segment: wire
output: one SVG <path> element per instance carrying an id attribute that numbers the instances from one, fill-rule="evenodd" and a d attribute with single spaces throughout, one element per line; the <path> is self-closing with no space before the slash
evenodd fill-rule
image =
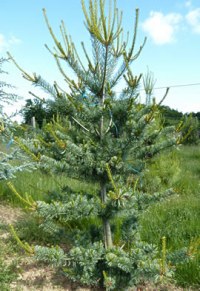
<path id="1" fill-rule="evenodd" d="M 195 86 L 200 86 L 200 81 L 199 83 L 195 83 L 181 84 L 174 85 L 168 86 L 156 87 L 152 89 L 156 90 L 170 88 L 186 87 Z M 139 89 L 137 90 L 139 91 L 145 91 L 145 89 L 143 88 Z M 118 94 L 124 92 L 122 91 L 117 91 L 119 92 L 114 92 Z"/>
<path id="2" fill-rule="evenodd" d="M 184 87 L 195 86 L 199 86 L 200 84 L 200 83 L 191 83 L 189 84 L 184 84 L 174 85 L 168 86 L 158 87 L 154 88 L 155 90 L 158 89 L 172 88 L 179 87 Z"/>

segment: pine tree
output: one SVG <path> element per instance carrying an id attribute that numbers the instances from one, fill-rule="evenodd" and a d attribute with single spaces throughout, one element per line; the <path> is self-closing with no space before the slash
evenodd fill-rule
<path id="1" fill-rule="evenodd" d="M 138 102 L 140 77 L 132 74 L 132 65 L 139 56 L 146 41 L 136 50 L 136 42 L 139 12 L 137 9 L 132 38 L 129 42 L 129 34 L 124 38 L 122 23 L 122 13 L 116 7 L 116 1 L 110 1 L 107 16 L 104 0 L 97 1 L 90 0 L 88 9 L 82 0 L 82 7 L 85 17 L 85 24 L 90 36 L 92 47 L 92 53 L 88 53 L 83 42 L 82 46 L 86 61 L 86 66 L 79 55 L 71 38 L 67 33 L 63 21 L 60 27 L 63 45 L 58 39 L 50 25 L 45 10 L 43 11 L 47 26 L 54 42 L 55 50 L 48 49 L 53 56 L 69 88 L 69 92 L 64 92 L 56 82 L 51 86 L 40 76 L 36 74 L 32 76 L 26 72 L 12 59 L 28 81 L 42 88 L 56 99 L 65 98 L 69 108 L 69 113 L 65 120 L 60 121 L 58 116 L 53 122 L 47 124 L 42 133 L 35 138 L 31 145 L 24 141 L 43 169 L 63 172 L 72 177 L 99 185 L 99 193 L 94 194 L 84 193 L 66 193 L 63 199 L 49 203 L 41 201 L 37 202 L 36 210 L 43 219 L 43 229 L 54 231 L 58 229 L 57 225 L 66 227 L 73 221 L 76 227 L 75 245 L 67 255 L 61 248 L 51 249 L 36 246 L 36 252 L 39 259 L 50 261 L 63 266 L 64 262 L 69 262 L 69 267 L 64 268 L 70 278 L 89 284 L 96 284 L 104 282 L 104 286 L 109 290 L 121 286 L 138 283 L 141 279 L 148 279 L 160 269 L 154 256 L 154 248 L 140 241 L 138 237 L 138 216 L 151 204 L 169 193 L 157 193 L 153 195 L 142 193 L 137 189 L 138 178 L 148 161 L 163 149 L 176 145 L 178 136 L 173 127 L 163 128 L 160 119 L 160 114 L 155 99 L 149 104 L 143 105 Z M 65 72 L 62 63 L 67 63 L 78 79 L 73 80 Z M 90 234 L 77 226 L 87 219 L 90 221 Z M 126 85 L 118 96 L 114 90 L 122 78 Z M 95 236 L 94 227 L 101 231 Z M 120 237 L 116 239 L 118 231 Z M 101 220 L 101 226 L 97 225 Z"/>
<path id="2" fill-rule="evenodd" d="M 6 91 L 13 88 L 13 86 L 4 81 L 0 81 L 0 139 L 1 143 L 0 158 L 0 180 L 6 180 L 14 177 L 16 172 L 21 171 L 29 167 L 33 167 L 32 163 L 26 159 L 25 155 L 20 152 L 19 148 L 9 150 L 14 143 L 13 135 L 14 133 L 15 127 L 11 119 L 12 116 L 9 116 L 7 112 L 4 111 L 5 106 L 9 104 L 13 104 L 19 97 L 14 93 L 8 92 Z M 5 74 L 8 72 L 2 71 L 2 67 L 8 60 L 4 58 L 0 58 L 0 74 Z M 15 160 L 15 164 L 12 163 L 13 160 Z M 17 163 L 17 160 L 20 161 L 20 163 Z M 3 145 L 6 144 L 6 146 Z"/>
<path id="3" fill-rule="evenodd" d="M 1 118 L 3 117 L 3 113 L 5 116 L 4 108 L 5 104 L 11 104 L 15 101 L 17 100 L 18 96 L 15 94 L 10 92 L 6 92 L 5 88 L 10 89 L 14 87 L 10 84 L 6 83 L 6 82 L 1 80 L 0 83 L 0 108 Z M 3 64 L 5 64 L 8 60 L 2 57 L 1 59 L 0 57 L 0 74 L 7 74 L 7 72 L 2 69 Z"/>

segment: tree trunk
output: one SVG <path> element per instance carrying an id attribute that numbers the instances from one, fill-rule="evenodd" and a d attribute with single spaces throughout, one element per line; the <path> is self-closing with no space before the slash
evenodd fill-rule
<path id="1" fill-rule="evenodd" d="M 109 220 L 106 218 L 102 218 L 103 225 L 104 239 L 105 248 L 107 249 L 112 247 L 113 246 L 112 237 L 111 229 Z M 101 199 L 103 204 L 105 204 L 106 200 L 106 185 L 103 181 L 101 184 Z"/>
<path id="2" fill-rule="evenodd" d="M 105 248 L 107 249 L 112 247 L 113 246 L 111 229 L 109 219 L 105 218 L 102 218 L 103 228 L 104 236 L 104 240 Z M 108 56 L 108 50 L 109 50 L 108 46 L 106 46 L 106 50 L 104 68 L 104 76 L 103 76 L 101 92 L 99 96 L 102 108 L 104 108 L 105 96 L 105 92 L 106 76 L 107 72 Z M 101 193 L 101 198 L 102 204 L 106 205 L 106 185 L 105 181 L 103 181 L 100 183 Z M 100 136 L 100 141 L 102 142 L 104 138 L 104 118 L 103 113 L 100 120 L 99 128 Z"/>

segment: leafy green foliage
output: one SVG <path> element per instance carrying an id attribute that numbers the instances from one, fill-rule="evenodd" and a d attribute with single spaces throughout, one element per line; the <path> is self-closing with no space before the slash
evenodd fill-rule
<path id="1" fill-rule="evenodd" d="M 195 113 L 193 112 L 189 114 L 188 113 L 184 114 L 174 109 L 172 109 L 167 106 L 162 106 L 160 107 L 163 117 L 164 126 L 175 125 L 175 126 L 180 127 L 182 134 L 183 139 L 182 142 L 184 144 L 198 144 L 200 136 L 199 132 L 200 128 L 200 116 L 199 112 Z"/>
<path id="2" fill-rule="evenodd" d="M 161 110 L 164 120 L 164 125 L 167 126 L 174 125 L 178 125 L 183 116 L 183 113 L 180 112 L 174 109 L 169 108 L 171 107 L 161 105 Z"/>
<path id="3" fill-rule="evenodd" d="M 27 99 L 24 107 L 21 111 L 21 113 L 23 116 L 25 123 L 31 125 L 32 116 L 33 117 L 35 117 L 35 119 L 40 129 L 42 127 L 43 121 L 45 118 L 45 112 L 43 108 L 43 104 L 45 103 L 40 100 L 35 98 L 34 100 L 30 99 Z"/>
<path id="4" fill-rule="evenodd" d="M 35 117 L 36 123 L 40 129 L 41 127 L 47 123 L 48 123 L 54 120 L 58 116 L 64 118 L 71 115 L 73 108 L 66 98 L 61 97 L 54 100 L 50 99 L 44 100 L 38 99 L 40 98 L 28 99 L 26 100 L 26 104 L 20 112 L 22 114 L 24 121 L 24 123 L 30 125 L 32 117 Z"/>

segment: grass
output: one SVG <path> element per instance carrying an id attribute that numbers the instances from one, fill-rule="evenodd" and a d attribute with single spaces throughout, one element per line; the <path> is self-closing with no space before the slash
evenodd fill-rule
<path id="1" fill-rule="evenodd" d="M 199 290 L 200 282 L 200 255 L 194 258 L 194 259 L 184 264 L 181 264 L 177 266 L 176 271 L 176 278 L 177 282 L 180 282 L 182 286 L 188 288 L 186 287 L 193 286 L 193 287 L 195 290 Z"/>
<path id="2" fill-rule="evenodd" d="M 189 262 L 181 263 L 176 266 L 175 277 L 177 284 L 186 287 L 192 286 L 195 288 L 200 286 L 200 222 L 200 158 L 200 148 L 197 146 L 182 146 L 175 156 L 178 158 L 180 170 L 176 178 L 170 186 L 173 186 L 177 194 L 166 201 L 150 207 L 141 219 L 141 234 L 143 239 L 147 241 L 159 245 L 161 248 L 161 239 L 164 235 L 167 240 L 167 249 L 168 253 L 176 251 L 185 248 L 189 251 L 192 245 L 196 241 L 195 253 Z M 165 154 L 159 157 L 163 162 L 166 158 Z M 162 168 L 160 168 L 160 172 L 162 172 Z"/>
<path id="3" fill-rule="evenodd" d="M 33 172 L 20 172 L 16 174 L 16 178 L 12 180 L 13 185 L 22 197 L 31 196 L 34 201 L 44 200 L 47 201 L 52 198 L 56 198 L 57 193 L 63 188 L 68 187 L 73 191 L 77 192 L 81 192 L 85 191 L 89 193 L 93 194 L 98 190 L 98 186 L 94 184 L 88 184 L 88 183 L 66 177 L 66 175 L 57 175 L 53 176 L 49 175 L 38 170 Z M 7 181 L 3 181 L 0 185 L 0 199 L 6 200 L 14 206 L 19 206 L 23 207 L 24 206 L 20 200 L 11 192 L 7 185 Z"/>
<path id="4" fill-rule="evenodd" d="M 182 247 L 188 246 L 193 238 L 198 238 L 200 233 L 200 224 L 198 223 L 200 220 L 200 199 L 195 197 L 194 196 L 192 200 L 187 197 L 175 197 L 177 198 L 172 198 L 166 202 L 155 205 L 148 210 L 142 218 L 142 230 L 141 232 L 144 239 L 152 243 L 156 243 L 164 236 L 166 237 L 168 249 L 173 251 L 177 249 L 181 246 Z"/>
<path id="5" fill-rule="evenodd" d="M 18 263 L 20 259 L 16 257 L 16 252 L 20 250 L 16 250 L 16 243 L 14 244 L 11 239 L 5 238 L 7 239 L 3 238 L 2 237 L 3 234 L 7 233 L 8 230 L 6 225 L 2 224 L 0 224 L 0 237 L 1 235 L 0 244 L 0 289 L 3 291 L 10 291 L 10 286 L 9 288 L 10 283 L 17 279 L 19 272 Z M 13 258 L 10 260 L 7 259 L 11 257 Z M 19 257 L 19 252 L 18 255 Z"/>
<path id="6" fill-rule="evenodd" d="M 194 196 L 200 196 L 200 146 L 183 146 L 178 153 L 178 156 L 180 160 L 181 174 L 178 181 L 177 182 L 177 189 L 180 193 L 189 197 L 191 194 L 192 198 Z"/>
<path id="7" fill-rule="evenodd" d="M 8 264 L 8 265 L 4 263 L 4 262 L 1 257 L 0 262 L 0 282 L 1 290 L 5 291 L 10 290 L 9 285 L 11 282 L 17 278 L 16 271 L 16 264 L 14 263 Z"/>
<path id="8" fill-rule="evenodd" d="M 34 201 L 44 200 L 47 201 L 63 188 L 68 187 L 72 189 L 72 191 L 79 192 L 87 192 L 93 194 L 98 190 L 98 186 L 94 184 L 88 184 L 87 182 L 76 180 L 78 179 L 72 179 L 68 177 L 64 174 L 55 175 L 51 175 L 39 170 L 36 170 L 31 172 L 25 171 L 16 173 L 16 177 L 11 180 L 11 181 L 16 189 L 22 197 L 31 196 Z M 5 200 L 14 206 L 19 206 L 23 207 L 24 206 L 20 200 L 12 193 L 7 185 L 7 181 L 1 181 L 0 186 L 0 200 Z M 0 151 L 7 152 L 6 145 L 0 142 Z M 11 163 L 15 163 L 15 161 L 11 161 Z"/>

